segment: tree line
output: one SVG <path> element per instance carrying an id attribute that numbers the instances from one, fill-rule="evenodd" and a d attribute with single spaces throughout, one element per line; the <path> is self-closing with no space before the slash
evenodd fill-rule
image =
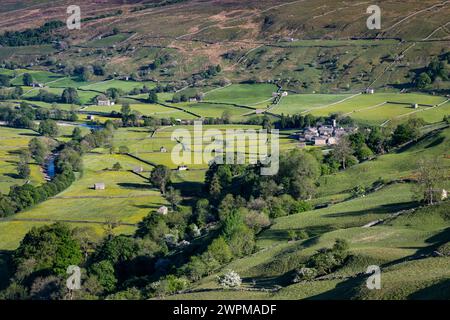
<path id="1" fill-rule="evenodd" d="M 39 186 L 34 186 L 28 183 L 21 185 L 14 185 L 10 187 L 9 193 L 5 195 L 0 194 L 0 216 L 5 217 L 21 211 L 42 202 L 66 189 L 75 179 L 75 172 L 82 172 L 83 168 L 82 163 L 82 155 L 87 151 L 100 146 L 111 141 L 114 127 L 109 122 L 103 130 L 94 131 L 83 137 L 78 136 L 74 134 L 74 138 L 68 142 L 63 144 L 58 144 L 54 150 L 49 150 L 49 143 L 47 139 L 41 137 L 30 140 L 29 145 L 29 153 L 31 158 L 35 160 L 38 164 L 43 165 L 47 156 L 52 152 L 56 153 L 55 164 L 55 177 L 51 180 Z"/>
<path id="2" fill-rule="evenodd" d="M 27 29 L 23 31 L 7 31 L 0 36 L 0 45 L 5 46 L 25 46 L 45 44 L 49 44 L 60 39 L 60 36 L 57 36 L 54 31 L 66 25 L 61 21 L 51 21 L 46 23 L 40 27 L 32 29 Z"/>

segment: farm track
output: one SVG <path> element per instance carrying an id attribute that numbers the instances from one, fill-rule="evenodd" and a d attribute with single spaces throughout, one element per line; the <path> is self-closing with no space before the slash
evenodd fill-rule
<path id="1" fill-rule="evenodd" d="M 412 115 L 420 112 L 425 112 L 439 107 L 445 104 L 450 101 L 450 99 L 448 99 L 434 106 L 430 107 L 426 109 L 422 109 L 413 111 L 393 118 L 393 119 L 397 119 Z M 389 123 L 390 123 L 392 119 L 388 119 L 379 126 L 383 127 Z"/>
<path id="2" fill-rule="evenodd" d="M 310 109 L 300 112 L 300 114 L 308 113 L 309 112 L 322 109 L 333 106 L 346 101 L 353 98 L 358 96 L 362 94 L 363 93 L 358 93 L 351 96 L 345 98 L 339 101 L 329 104 L 325 105 L 315 108 Z"/>
<path id="3" fill-rule="evenodd" d="M 449 3 L 450 3 L 450 1 L 446 1 L 439 4 L 434 5 L 430 7 L 420 10 L 408 16 L 385 30 L 384 30 L 383 34 L 390 30 L 401 23 L 408 20 L 409 19 L 416 15 L 421 13 L 432 9 L 436 7 L 440 7 L 444 6 Z M 415 41 L 409 46 L 404 50 L 400 52 L 397 56 L 404 56 L 409 50 L 415 46 L 417 42 L 424 41 L 428 40 L 436 31 L 444 27 L 444 29 L 446 25 L 450 23 L 450 22 L 449 22 L 441 26 L 434 30 L 426 37 L 420 40 Z M 400 61 L 400 60 L 396 59 L 386 67 L 375 79 L 368 87 L 372 87 L 389 69 Z"/>
<path id="4" fill-rule="evenodd" d="M 449 3 L 450 3 L 450 1 L 444 1 L 444 2 L 437 4 L 431 6 L 420 10 L 413 13 L 407 16 L 399 21 L 395 23 L 391 26 L 384 30 L 383 33 L 384 34 L 404 22 L 407 21 L 413 17 L 424 12 L 429 11 L 433 9 L 438 7 L 442 7 Z M 426 39 L 425 37 L 424 41 Z"/>
<path id="5" fill-rule="evenodd" d="M 256 13 L 258 15 L 260 15 L 266 12 L 272 11 L 278 8 L 298 3 L 306 1 L 304 0 L 297 0 L 290 2 L 284 3 L 266 8 L 266 9 L 261 10 Z M 176 40 L 180 39 L 197 34 L 214 27 L 220 24 L 216 23 L 202 28 L 194 32 L 188 33 L 177 37 Z M 226 23 L 228 24 L 231 22 L 233 22 L 256 16 L 255 13 L 250 13 L 252 14 L 249 14 L 234 18 L 227 20 Z"/>
<path id="6" fill-rule="evenodd" d="M 386 104 L 387 104 L 387 102 L 383 102 L 381 103 L 380 103 L 376 105 L 371 106 L 356 110 L 354 110 L 350 112 L 343 114 L 346 116 L 363 111 L 371 110 L 382 106 Z"/>

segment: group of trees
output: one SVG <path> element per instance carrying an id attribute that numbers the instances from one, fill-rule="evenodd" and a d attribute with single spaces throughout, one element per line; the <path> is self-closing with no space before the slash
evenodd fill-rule
<path id="1" fill-rule="evenodd" d="M 170 61 L 171 57 L 169 54 L 165 54 L 158 57 L 149 65 L 149 69 L 151 70 L 155 70 L 159 68 L 163 65 L 169 61 Z"/>
<path id="2" fill-rule="evenodd" d="M 19 109 L 6 106 L 4 107 L 0 107 L 0 120 L 6 122 L 8 126 L 19 128 L 25 128 L 39 131 L 42 134 L 54 137 L 58 134 L 57 126 L 55 120 L 76 121 L 78 118 L 75 112 L 71 111 L 62 110 L 55 108 L 50 109 L 34 108 L 25 102 L 21 102 Z M 40 121 L 40 125 L 36 128 L 35 121 Z"/>
<path id="3" fill-rule="evenodd" d="M 223 164 L 219 165 L 214 163 L 212 164 L 206 174 L 205 186 L 210 198 L 216 202 L 220 201 L 226 194 L 231 193 L 242 197 L 248 200 L 252 197 L 266 199 L 271 196 L 279 196 L 286 194 L 297 200 L 304 200 L 308 199 L 314 195 L 316 186 L 315 185 L 317 180 L 320 175 L 320 164 L 313 155 L 307 152 L 295 149 L 280 156 L 279 169 L 278 173 L 273 176 L 260 176 L 261 165 L 242 166 Z"/>
<path id="4" fill-rule="evenodd" d="M 234 259 L 248 255 L 255 251 L 255 235 L 270 224 L 270 219 L 312 209 L 304 199 L 308 199 L 314 192 L 316 180 L 320 173 L 320 166 L 314 157 L 303 151 L 296 150 L 280 157 L 280 170 L 277 176 L 269 177 L 260 176 L 260 165 L 253 166 L 218 164 L 212 164 L 206 175 L 206 190 L 208 198 L 199 199 L 194 207 L 192 215 L 189 220 L 190 230 L 198 230 L 213 223 L 218 225 L 218 233 L 203 250 L 191 258 L 173 274 L 180 281 L 186 278 L 191 281 L 195 281 L 218 270 L 222 266 Z M 158 229 L 155 222 L 150 230 Z"/>
<path id="5" fill-rule="evenodd" d="M 0 87 L 9 87 L 10 85 L 10 77 L 8 75 L 4 74 L 0 74 Z"/>
<path id="6" fill-rule="evenodd" d="M 11 88 L 7 87 L 1 87 L 0 85 L 0 100 L 9 100 L 20 99 L 23 94 L 23 90 L 22 87 L 15 87 Z"/>
<path id="7" fill-rule="evenodd" d="M 411 119 L 394 127 L 388 127 L 384 128 L 374 127 L 363 128 L 357 132 L 341 137 L 331 152 L 324 156 L 318 153 L 314 153 L 319 160 L 322 161 L 322 174 L 329 174 L 356 164 L 359 162 L 370 159 L 372 156 L 385 153 L 392 149 L 410 141 L 417 139 L 420 135 L 420 128 L 425 124 L 422 119 L 414 118 L 409 118 Z"/>
<path id="8" fill-rule="evenodd" d="M 60 68 L 58 71 L 66 75 L 70 76 L 77 77 L 79 81 L 88 81 L 92 80 L 93 76 L 105 76 L 106 72 L 104 65 L 100 64 L 86 65 L 74 65 L 68 61 L 64 63 L 60 64 Z"/>
<path id="9" fill-rule="evenodd" d="M 0 216 L 8 216 L 37 204 L 59 193 L 67 188 L 75 179 L 74 172 L 80 172 L 83 170 L 81 157 L 84 152 L 110 142 L 113 134 L 113 125 L 108 123 L 105 129 L 92 132 L 78 140 L 73 139 L 70 141 L 57 147 L 57 155 L 55 159 L 55 177 L 51 180 L 39 186 L 34 186 L 30 184 L 25 184 L 21 186 L 17 185 L 12 186 L 7 195 L 0 194 Z M 29 144 L 29 154 L 36 162 L 42 165 L 52 149 L 56 146 L 50 144 L 51 139 L 41 138 L 33 138 Z M 26 164 L 22 163 L 18 168 L 19 173 L 27 174 Z M 27 155 L 21 161 L 28 163 L 29 160 Z M 54 130 L 45 126 L 44 125 L 43 130 Z"/>
<path id="10" fill-rule="evenodd" d="M 132 111 L 129 103 L 128 102 L 124 102 L 121 107 L 121 111 L 120 114 L 122 122 L 122 126 L 126 127 L 133 126 L 138 126 L 139 124 L 139 120 L 141 116 L 138 112 L 134 111 Z"/>
<path id="11" fill-rule="evenodd" d="M 4 34 L 0 35 L 0 45 L 5 46 L 25 46 L 45 44 L 49 44 L 60 39 L 60 36 L 57 36 L 55 32 L 58 29 L 66 25 L 61 21 L 51 21 L 46 23 L 40 27 L 33 29 L 27 29 L 23 31 L 6 31 Z"/>
<path id="12" fill-rule="evenodd" d="M 58 170 L 58 173 L 53 180 L 37 187 L 30 184 L 25 184 L 21 186 L 15 185 L 11 187 L 8 195 L 4 195 L 0 194 L 0 216 L 3 217 L 8 216 L 33 206 L 57 194 L 67 188 L 74 181 L 75 177 L 72 170 L 65 169 L 64 171 Z"/>
<path id="13" fill-rule="evenodd" d="M 199 73 L 199 76 L 204 79 L 208 79 L 213 77 L 220 73 L 222 70 L 221 66 L 219 65 L 213 66 L 211 65 L 205 70 Z"/>
<path id="14" fill-rule="evenodd" d="M 324 248 L 318 251 L 310 257 L 309 257 L 307 261 L 295 270 L 295 274 L 293 282 L 308 281 L 312 280 L 317 277 L 326 275 L 343 266 L 352 256 L 348 253 L 349 245 L 347 241 L 343 239 L 337 239 L 332 248 Z"/>
<path id="15" fill-rule="evenodd" d="M 450 52 L 440 57 L 441 58 L 435 57 L 424 69 L 424 71 L 418 74 L 414 81 L 417 88 L 421 89 L 425 89 L 431 84 L 438 79 L 445 81 L 449 80 L 450 72 L 445 63 L 449 63 Z"/>
<path id="16" fill-rule="evenodd" d="M 77 90 L 74 88 L 70 87 L 64 89 L 61 95 L 56 94 L 48 91 L 44 89 L 40 89 L 37 95 L 35 96 L 30 98 L 30 100 L 34 100 L 41 101 L 49 103 L 58 103 L 73 104 L 80 105 L 81 103 Z"/>

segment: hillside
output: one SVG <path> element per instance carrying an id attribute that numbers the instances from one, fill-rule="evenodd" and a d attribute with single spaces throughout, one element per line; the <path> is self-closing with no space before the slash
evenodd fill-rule
<path id="1" fill-rule="evenodd" d="M 433 257 L 435 249 L 450 240 L 450 204 L 446 202 L 432 207 L 419 208 L 413 197 L 413 186 L 408 183 L 393 183 L 363 197 L 348 198 L 342 202 L 320 209 L 277 218 L 272 225 L 257 236 L 258 251 L 250 256 L 239 259 L 223 267 L 216 273 L 203 279 L 188 292 L 167 297 L 171 299 L 375 299 L 448 299 L 449 257 Z M 397 167 L 399 163 L 413 164 L 418 152 L 424 155 L 440 154 L 448 150 L 450 130 L 446 129 L 396 154 L 382 156 L 375 161 L 360 164 L 334 176 L 324 176 L 331 184 L 345 188 L 342 182 L 343 177 L 354 180 L 353 172 L 375 172 L 387 182 L 411 174 L 408 166 Z M 330 248 L 336 239 L 348 240 L 350 258 L 335 271 L 322 278 L 294 283 L 295 269 L 305 263 L 309 257 L 322 248 Z M 242 290 L 225 290 L 218 285 L 216 278 L 229 269 L 238 272 L 243 280 Z M 372 264 L 381 266 L 383 277 L 382 290 L 366 290 L 365 285 L 365 269 Z M 307 239 L 291 241 L 290 231 L 307 232 Z M 326 192 L 338 198 L 339 188 L 329 187 Z M 389 171 L 389 167 L 397 173 L 394 177 Z M 372 166 L 370 171 L 362 169 L 368 165 Z M 363 176 L 361 183 L 370 183 Z M 376 225 L 370 226 L 373 221 L 379 221 Z M 428 273 L 423 270 L 434 270 Z M 444 160 L 448 166 L 450 161 Z"/>
<path id="2" fill-rule="evenodd" d="M 129 74 L 138 73 L 143 77 L 166 81 L 199 81 L 198 75 L 212 65 L 222 65 L 223 72 L 209 81 L 278 80 L 283 85 L 299 92 L 353 92 L 369 86 L 380 88 L 409 88 L 417 74 L 435 57 L 445 53 L 449 45 L 448 17 L 450 10 L 449 1 L 386 1 L 381 4 L 383 25 L 381 30 L 367 30 L 367 3 L 349 3 L 345 1 L 305 0 L 294 1 L 254 0 L 244 2 L 235 0 L 219 1 L 111 1 L 79 1 L 83 17 L 82 29 L 70 32 L 63 27 L 56 32 L 70 45 L 55 49 L 48 45 L 34 47 L 0 48 L 0 59 L 11 59 L 23 64 L 40 64 L 48 69 L 47 60 L 51 54 L 53 63 L 61 61 L 84 65 L 98 63 L 106 65 L 109 73 Z M 36 28 L 48 21 L 57 20 L 65 21 L 65 10 L 71 1 L 58 1 L 49 7 L 46 1 L 23 1 L 4 5 L 0 11 L 0 31 Z M 148 67 L 163 56 L 163 63 L 154 69 Z M 446 82 L 433 89 L 447 90 L 450 86 Z M 119 34 L 111 33 L 116 26 Z"/>
<path id="3" fill-rule="evenodd" d="M 368 2 L 339 0 L 81 0 L 81 30 L 69 30 L 66 24 L 68 0 L 3 0 L 0 9 L 0 300 L 41 300 L 262 299 L 313 300 L 450 299 L 450 199 L 450 0 L 380 0 L 382 29 L 370 31 L 366 24 Z M 368 290 L 365 284 L 368 265 L 382 268 L 382 290 Z M 68 269 L 79 265 L 82 285 L 74 289 L 67 283 Z"/>

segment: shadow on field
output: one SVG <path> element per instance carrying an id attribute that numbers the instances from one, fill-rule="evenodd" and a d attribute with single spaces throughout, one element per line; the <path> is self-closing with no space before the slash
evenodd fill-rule
<path id="1" fill-rule="evenodd" d="M 284 240 L 288 241 L 289 237 L 288 235 L 288 231 L 293 231 L 297 232 L 301 231 L 305 231 L 308 235 L 310 239 L 306 240 L 303 244 L 307 247 L 311 246 L 317 243 L 318 241 L 317 237 L 325 233 L 330 232 L 337 229 L 331 225 L 321 225 L 319 226 L 314 226 L 302 228 L 297 228 L 278 230 L 267 229 L 259 234 L 258 237 L 259 240 Z"/>
<path id="2" fill-rule="evenodd" d="M 154 204 L 144 205 L 133 205 L 133 207 L 141 209 L 147 209 L 156 210 L 162 206 L 163 206 L 167 205 L 163 203 L 152 203 Z"/>
<path id="3" fill-rule="evenodd" d="M 363 284 L 365 280 L 361 275 L 360 277 L 350 278 L 341 282 L 335 285 L 336 287 L 328 291 L 310 297 L 305 300 L 346 300 L 354 298 L 358 295 L 359 289 Z"/>
<path id="4" fill-rule="evenodd" d="M 450 279 L 444 279 L 437 283 L 425 288 L 419 290 L 412 294 L 408 296 L 408 299 L 417 300 L 445 300 L 450 299 Z"/>
<path id="5" fill-rule="evenodd" d="M 256 288 L 265 289 L 272 287 L 278 286 L 282 286 L 284 287 L 289 285 L 292 284 L 292 280 L 294 277 L 294 271 L 293 271 L 280 275 L 281 276 L 254 277 L 244 278 L 242 279 L 243 283 L 252 284 L 252 287 Z"/>
<path id="6" fill-rule="evenodd" d="M 25 136 L 34 137 L 41 136 L 37 133 L 19 133 L 20 136 Z"/>
<path id="7" fill-rule="evenodd" d="M 4 289 L 8 286 L 9 280 L 12 275 L 12 251 L 4 250 L 0 250 L 0 290 Z"/>
<path id="8" fill-rule="evenodd" d="M 172 183 L 172 186 L 176 189 L 180 190 L 182 196 L 188 196 L 186 197 L 193 196 L 197 196 L 197 197 L 201 195 L 203 191 L 203 183 L 198 182 L 194 182 L 186 181 L 184 182 L 180 182 Z"/>
<path id="9" fill-rule="evenodd" d="M 426 243 L 430 243 L 430 245 L 425 247 L 402 247 L 400 248 L 413 249 L 417 249 L 417 251 L 413 254 L 387 263 L 383 265 L 383 268 L 391 266 L 408 261 L 416 260 L 428 257 L 433 254 L 434 251 L 441 245 L 449 241 L 450 241 L 450 227 L 432 236 L 425 240 Z"/>
<path id="10" fill-rule="evenodd" d="M 399 148 L 394 152 L 396 153 L 400 153 L 408 151 L 408 150 L 413 148 L 418 145 L 417 144 L 421 143 L 425 143 L 428 142 L 432 147 L 434 143 L 435 145 L 433 146 L 440 144 L 435 142 L 440 139 L 442 137 L 441 134 L 442 130 L 438 130 L 436 131 L 432 131 L 420 137 L 416 140 L 409 143 L 407 143 L 403 146 Z M 425 147 L 428 148 L 430 147 Z"/>
<path id="11" fill-rule="evenodd" d="M 14 179 L 22 179 L 18 174 L 14 173 L 4 173 L 4 175 Z"/>
<path id="12" fill-rule="evenodd" d="M 437 146 L 443 142 L 445 141 L 445 137 L 441 136 L 439 137 L 427 145 L 426 144 L 425 149 L 430 148 Z"/>
<path id="13" fill-rule="evenodd" d="M 385 205 L 377 206 L 379 207 L 365 209 L 361 210 L 345 212 L 336 213 L 325 215 L 326 217 L 333 218 L 347 216 L 357 216 L 366 215 L 369 213 L 374 214 L 378 214 L 393 213 L 404 210 L 411 209 L 417 207 L 418 203 L 415 201 L 411 201 L 409 202 L 405 202 Z"/>
<path id="14" fill-rule="evenodd" d="M 149 184 L 133 183 L 118 183 L 118 187 L 119 186 L 126 189 L 140 190 L 143 189 L 152 189 L 152 188 Z"/>

